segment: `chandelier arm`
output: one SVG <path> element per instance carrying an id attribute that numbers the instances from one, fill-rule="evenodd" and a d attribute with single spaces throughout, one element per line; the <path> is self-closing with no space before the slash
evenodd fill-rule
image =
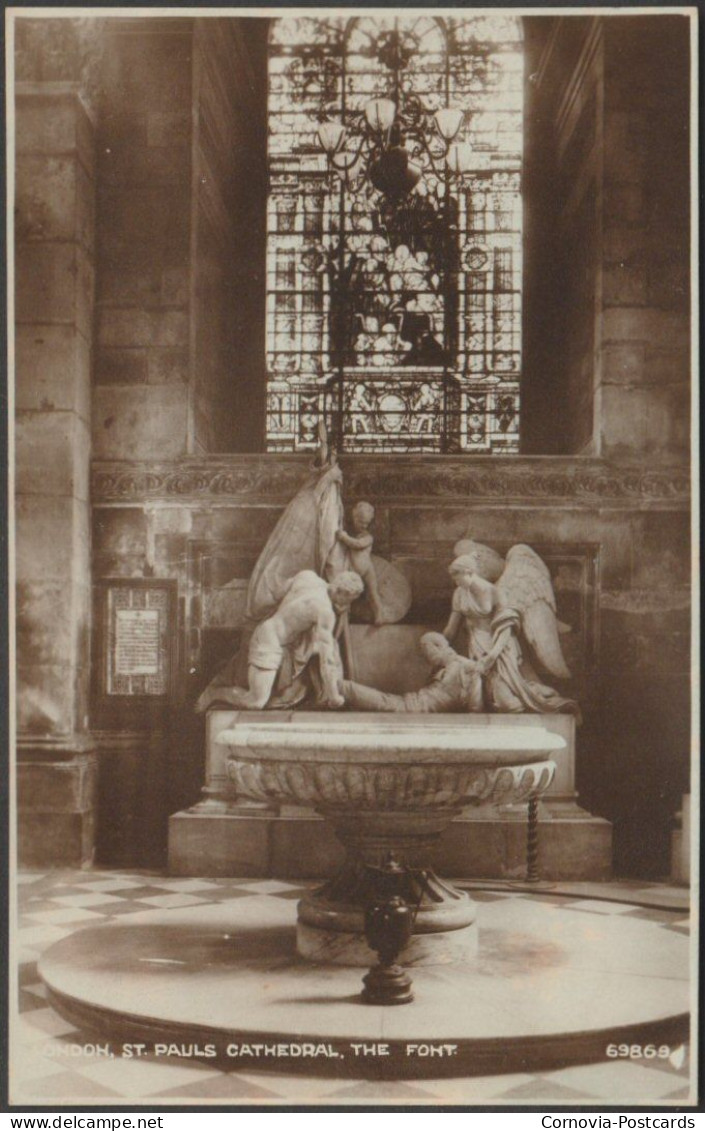
<path id="1" fill-rule="evenodd" d="M 330 166 L 339 174 L 343 173 L 346 184 L 349 188 L 349 171 L 356 165 L 362 154 L 365 143 L 365 136 L 361 135 L 357 150 L 351 160 L 337 163 L 335 158 L 344 152 L 341 149 L 331 154 L 326 155 Z M 349 157 L 349 153 L 347 151 L 344 156 Z"/>
<path id="2" fill-rule="evenodd" d="M 409 135 L 415 140 L 420 143 L 430 163 L 433 174 L 440 178 L 444 177 L 446 169 L 444 164 L 439 165 L 430 148 L 426 134 L 426 130 L 413 129 L 408 131 Z M 450 147 L 445 143 L 444 139 L 440 138 L 444 146 L 444 151 L 442 160 L 445 161 Z"/>
<path id="3" fill-rule="evenodd" d="M 388 129 L 380 132 L 380 148 L 382 153 L 386 152 L 390 149 L 392 132 L 395 123 L 393 122 L 388 128 Z M 372 136 L 371 143 L 374 146 L 374 136 Z M 371 135 L 372 131 L 370 131 Z"/>

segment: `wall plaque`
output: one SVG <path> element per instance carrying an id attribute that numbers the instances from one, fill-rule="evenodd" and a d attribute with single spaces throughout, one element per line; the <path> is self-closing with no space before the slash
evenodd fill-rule
<path id="1" fill-rule="evenodd" d="M 176 583 L 171 580 L 133 579 L 115 578 L 101 583 L 96 590 L 96 613 L 94 623 L 95 670 L 96 678 L 94 689 L 96 704 L 99 708 L 109 708 L 111 702 L 115 707 L 123 700 L 148 702 L 156 700 L 166 701 L 172 694 L 175 675 L 174 659 L 177 640 L 176 609 Z"/>
<path id="2" fill-rule="evenodd" d="M 115 617 L 115 675 L 120 676 L 150 675 L 158 677 L 160 666 L 160 617 L 158 609 L 117 609 Z"/>

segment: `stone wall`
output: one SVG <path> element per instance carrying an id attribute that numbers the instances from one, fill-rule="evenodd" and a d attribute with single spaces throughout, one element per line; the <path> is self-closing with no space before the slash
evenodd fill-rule
<path id="1" fill-rule="evenodd" d="M 264 161 L 264 106 L 241 22 L 223 19 L 129 19 L 106 21 L 106 51 L 102 76 L 103 104 L 99 133 L 96 346 L 93 445 L 98 458 L 142 459 L 156 452 L 169 459 L 188 452 L 232 450 L 235 440 L 238 399 L 232 393 L 242 382 L 252 388 L 252 355 L 263 354 L 263 333 L 253 332 L 259 300 L 255 264 L 263 259 Z M 263 269 L 259 268 L 259 289 L 263 291 Z"/>
<path id="2" fill-rule="evenodd" d="M 673 460 L 687 461 L 689 448 L 689 22 L 681 15 L 618 18 L 564 17 L 554 21 L 547 37 L 539 20 L 527 20 L 530 75 L 527 115 L 527 246 L 524 414 L 525 450 L 594 453 L 612 460 L 638 461 L 653 468 Z M 689 709 L 689 514 L 655 512 L 624 521 L 623 536 L 629 539 L 628 558 L 604 558 L 601 583 L 601 656 L 596 692 L 599 709 L 582 734 L 593 750 L 593 772 L 583 782 L 585 804 L 604 790 L 598 811 L 615 821 L 616 863 L 636 870 L 645 853 L 643 828 L 656 838 L 648 854 L 665 862 L 673 783 L 686 780 Z"/>
<path id="3" fill-rule="evenodd" d="M 102 79 L 104 95 L 98 142 L 97 283 L 95 385 L 93 401 L 93 449 L 98 458 L 140 459 L 157 450 L 171 458 L 189 450 L 190 344 L 190 267 L 192 20 L 178 20 L 107 20 L 107 45 Z"/>
<path id="4" fill-rule="evenodd" d="M 688 771 L 688 475 L 676 466 L 657 472 L 585 458 L 530 457 L 483 459 L 349 457 L 343 460 L 346 501 L 368 498 L 376 505 L 376 550 L 402 567 L 412 582 L 415 600 L 406 620 L 442 628 L 452 592 L 447 569 L 454 542 L 467 533 L 500 549 L 525 540 L 542 553 L 552 568 L 561 617 L 574 627 L 564 641 L 585 715 L 577 746 L 578 789 L 586 808 L 615 822 L 616 868 L 650 875 L 667 871 L 670 819 L 686 786 Z M 193 716 L 192 704 L 219 662 L 232 652 L 238 642 L 247 577 L 282 509 L 308 474 L 306 461 L 294 456 L 231 457 L 169 464 L 95 464 L 93 474 L 95 575 L 175 577 L 183 602 L 181 700 L 172 728 L 179 738 L 167 752 L 171 811 L 196 801 L 203 780 L 204 724 Z M 124 729 L 132 730 L 133 720 L 125 716 Z"/>
<path id="5" fill-rule="evenodd" d="M 527 88 L 527 238 L 524 419 L 524 451 L 567 452 L 667 461 L 687 455 L 689 436 L 689 114 L 689 24 L 686 16 L 635 17 L 606 19 L 568 16 L 554 21 L 546 43 L 545 21 L 527 20 L 531 81 Z"/>
<path id="6" fill-rule="evenodd" d="M 597 386 L 600 450 L 606 454 L 629 458 L 636 451 L 650 460 L 667 460 L 689 449 L 690 302 L 689 232 L 689 22 L 683 15 L 653 21 L 646 18 L 609 22 L 604 39 L 604 187 L 601 259 L 603 308 L 599 337 L 601 353 Z"/>
<path id="7" fill-rule="evenodd" d="M 247 32 L 247 21 L 199 18 L 194 25 L 194 80 L 193 199 L 192 222 L 194 231 L 192 291 L 193 315 L 194 450 L 215 451 L 248 450 L 250 444 L 261 447 L 262 429 L 256 427 L 264 397 L 264 335 L 263 331 L 266 176 L 264 153 L 266 142 L 265 102 L 262 95 L 263 69 L 258 67 L 257 44 Z M 259 27 L 267 21 L 249 21 Z"/>

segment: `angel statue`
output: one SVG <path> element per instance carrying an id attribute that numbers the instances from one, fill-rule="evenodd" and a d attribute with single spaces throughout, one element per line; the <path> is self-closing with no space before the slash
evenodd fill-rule
<path id="1" fill-rule="evenodd" d="M 540 666 L 560 680 L 571 677 L 559 641 L 559 630 L 564 628 L 557 619 L 555 599 L 548 568 L 530 546 L 519 544 L 511 548 L 504 559 L 487 547 L 466 540 L 455 548 L 465 551 L 455 558 L 448 570 L 456 585 L 451 614 L 443 634 L 451 643 L 464 622 L 467 632 L 467 655 L 478 663 L 478 676 L 470 709 L 476 711 L 556 713 L 561 712 L 579 714 L 578 704 L 527 674 L 523 669 L 522 644 L 526 644 Z"/>

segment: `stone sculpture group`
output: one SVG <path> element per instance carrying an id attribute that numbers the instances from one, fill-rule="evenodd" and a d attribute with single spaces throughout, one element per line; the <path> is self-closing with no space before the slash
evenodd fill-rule
<path id="1" fill-rule="evenodd" d="M 488 547 L 467 538 L 458 543 L 449 571 L 455 586 L 450 616 L 442 632 L 427 632 L 418 643 L 431 672 L 427 684 L 417 690 L 395 695 L 346 678 L 352 663 L 349 617 L 351 605 L 365 594 L 374 625 L 400 621 L 411 605 L 411 591 L 405 577 L 394 565 L 372 555 L 374 506 L 361 500 L 352 508 L 353 535 L 345 533 L 343 521 L 342 472 L 321 428 L 319 452 L 310 477 L 285 510 L 260 555 L 247 587 L 247 627 L 238 655 L 203 691 L 196 709 L 225 706 L 241 709 L 271 709 L 314 704 L 320 708 L 419 713 L 470 712 L 578 712 L 577 703 L 536 678 L 528 657 L 559 681 L 571 677 L 560 645 L 560 633 L 569 629 L 558 620 L 549 570 L 529 545 L 514 545 L 504 558 Z"/>

